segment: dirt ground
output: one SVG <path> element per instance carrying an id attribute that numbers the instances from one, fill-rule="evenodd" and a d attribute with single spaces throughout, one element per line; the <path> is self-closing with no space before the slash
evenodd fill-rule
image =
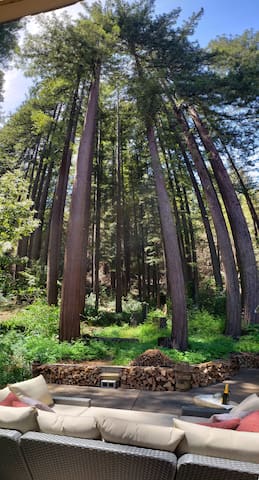
<path id="1" fill-rule="evenodd" d="M 0 308 L 0 323 L 9 319 L 17 313 L 20 309 L 16 307 L 9 307 L 7 308 Z"/>

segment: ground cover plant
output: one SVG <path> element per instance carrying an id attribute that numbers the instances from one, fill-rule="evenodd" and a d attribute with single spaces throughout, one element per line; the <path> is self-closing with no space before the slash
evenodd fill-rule
<path id="1" fill-rule="evenodd" d="M 70 361 L 75 362 L 101 360 L 118 365 L 126 365 L 146 350 L 152 348 L 157 348 L 158 337 L 168 336 L 171 329 L 170 319 L 167 323 L 167 328 L 159 329 L 159 323 L 156 319 L 164 315 L 162 311 L 158 309 L 149 312 L 145 321 L 136 325 L 130 325 L 130 321 L 121 322 L 114 312 L 108 311 L 108 326 L 96 326 L 91 316 L 88 325 L 86 321 L 82 322 L 82 332 L 91 336 L 100 336 L 110 338 L 118 337 L 127 339 L 132 338 L 139 340 L 135 343 L 91 340 L 86 342 L 81 339 L 71 342 L 60 342 L 58 338 L 59 307 L 51 307 L 42 301 L 38 301 L 33 304 L 23 308 L 8 319 L 0 324 L 0 385 L 4 386 L 9 382 L 18 381 L 31 376 L 31 362 L 36 361 L 43 363 L 52 363 L 60 361 Z M 198 363 L 221 358 L 227 358 L 230 353 L 242 351 L 257 352 L 259 341 L 259 330 L 256 326 L 244 328 L 242 337 L 235 340 L 231 337 L 223 336 L 224 326 L 224 317 L 213 315 L 207 311 L 190 308 L 189 313 L 189 339 L 188 350 L 182 352 L 172 349 L 160 348 L 172 360 Z M 115 321 L 111 323 L 112 313 Z M 105 317 L 104 309 L 101 316 Z"/>

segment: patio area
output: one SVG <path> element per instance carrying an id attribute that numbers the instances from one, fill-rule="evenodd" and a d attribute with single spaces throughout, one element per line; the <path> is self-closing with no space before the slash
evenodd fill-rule
<path id="1" fill-rule="evenodd" d="M 237 375 L 223 383 L 219 383 L 205 387 L 198 387 L 184 392 L 176 391 L 156 392 L 132 389 L 91 387 L 83 386 L 49 384 L 49 389 L 51 393 L 59 395 L 85 397 L 90 398 L 92 406 L 155 412 L 166 413 L 174 415 L 180 415 L 182 407 L 192 404 L 194 395 L 223 393 L 224 383 L 229 383 L 230 389 L 230 399 L 235 402 L 240 403 L 244 398 L 253 393 L 259 394 L 259 369 L 253 369 L 241 368 Z"/>

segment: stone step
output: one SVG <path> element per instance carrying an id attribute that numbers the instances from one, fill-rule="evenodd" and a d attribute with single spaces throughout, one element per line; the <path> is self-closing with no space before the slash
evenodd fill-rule
<path id="1" fill-rule="evenodd" d="M 112 372 L 102 372 L 100 375 L 101 380 L 113 380 L 115 381 L 120 380 L 120 373 Z"/>
<path id="2" fill-rule="evenodd" d="M 126 367 L 114 365 L 105 365 L 100 367 L 102 373 L 109 373 L 120 374 L 124 371 L 122 370 Z"/>

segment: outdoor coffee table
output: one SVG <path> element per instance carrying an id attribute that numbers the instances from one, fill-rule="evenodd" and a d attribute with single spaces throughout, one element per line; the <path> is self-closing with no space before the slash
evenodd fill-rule
<path id="1" fill-rule="evenodd" d="M 236 403 L 231 401 L 228 405 L 222 404 L 220 396 L 210 395 L 198 395 L 193 398 L 193 404 L 191 405 L 183 406 L 181 414 L 183 416 L 188 416 L 209 418 L 214 414 L 228 413 L 233 407 Z"/>
<path id="2" fill-rule="evenodd" d="M 222 398 L 221 394 L 205 394 L 203 395 L 198 395 L 193 397 L 193 403 L 198 406 L 203 407 L 214 408 L 218 409 L 231 410 L 236 403 L 231 401 L 227 404 L 222 404 Z"/>

